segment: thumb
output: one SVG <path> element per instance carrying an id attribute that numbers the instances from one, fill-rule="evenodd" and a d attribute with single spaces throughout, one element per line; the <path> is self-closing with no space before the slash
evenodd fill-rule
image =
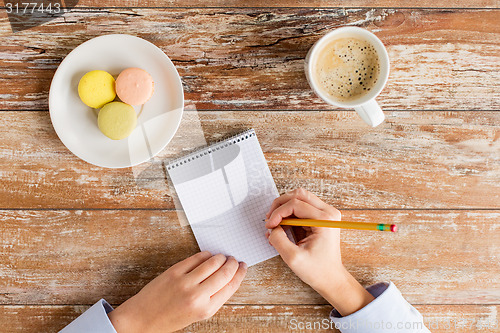
<path id="1" fill-rule="evenodd" d="M 270 234 L 268 239 L 271 244 L 278 252 L 281 256 L 284 261 L 288 264 L 290 258 L 294 257 L 298 250 L 298 246 L 293 243 L 289 238 L 281 226 L 277 226 L 276 228 L 270 230 Z"/>

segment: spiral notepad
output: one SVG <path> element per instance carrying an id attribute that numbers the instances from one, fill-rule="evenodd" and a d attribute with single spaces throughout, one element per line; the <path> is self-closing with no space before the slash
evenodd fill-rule
<path id="1" fill-rule="evenodd" d="M 253 128 L 238 135 L 204 148 L 167 164 L 167 169 L 180 201 L 201 250 L 206 250 L 214 254 L 220 253 L 233 256 L 239 261 L 244 261 L 250 266 L 278 255 L 275 249 L 270 245 L 265 237 L 266 228 L 263 221 L 272 201 L 279 195 Z"/>

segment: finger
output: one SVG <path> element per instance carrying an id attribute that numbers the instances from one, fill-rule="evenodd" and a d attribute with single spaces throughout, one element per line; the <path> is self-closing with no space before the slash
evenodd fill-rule
<path id="1" fill-rule="evenodd" d="M 211 257 L 192 270 L 188 275 L 188 278 L 193 280 L 194 283 L 200 283 L 210 276 L 220 268 L 223 266 L 227 259 L 223 254 L 218 254 Z"/>
<path id="2" fill-rule="evenodd" d="M 239 268 L 239 264 L 237 260 L 233 257 L 229 257 L 223 266 L 201 283 L 202 288 L 211 295 L 215 294 L 231 281 Z"/>
<path id="3" fill-rule="evenodd" d="M 218 292 L 211 296 L 211 301 L 215 307 L 219 308 L 234 294 L 241 284 L 246 274 L 247 270 L 247 265 L 243 262 L 241 262 L 237 271 L 230 282 L 228 283 L 221 289 Z"/>
<path id="4" fill-rule="evenodd" d="M 170 268 L 178 271 L 184 274 L 188 273 L 211 257 L 211 256 L 210 252 L 206 251 L 202 251 L 195 254 L 177 263 Z"/>
<path id="5" fill-rule="evenodd" d="M 299 248 L 297 245 L 290 241 L 290 240 L 281 226 L 279 226 L 269 231 L 270 233 L 268 239 L 270 243 L 278 252 L 284 261 L 288 264 L 293 256 L 295 256 Z"/>
<path id="6" fill-rule="evenodd" d="M 299 218 L 324 219 L 328 219 L 329 215 L 325 212 L 305 202 L 295 198 L 293 198 L 277 208 L 273 211 L 268 220 L 265 226 L 269 229 L 276 227 L 281 222 L 283 218 L 293 215 Z"/>
<path id="7" fill-rule="evenodd" d="M 320 199 L 313 193 L 301 188 L 299 188 L 282 195 L 275 199 L 265 217 L 269 218 L 272 212 L 278 207 L 290 200 L 296 198 L 305 202 L 306 202 L 320 210 L 327 210 L 332 207 L 324 202 Z"/>

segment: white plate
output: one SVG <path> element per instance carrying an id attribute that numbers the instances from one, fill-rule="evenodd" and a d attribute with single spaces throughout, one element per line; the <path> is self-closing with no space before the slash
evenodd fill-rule
<path id="1" fill-rule="evenodd" d="M 171 140 L 178 128 L 182 117 L 184 101 L 182 83 L 176 68 L 167 56 L 155 45 L 140 38 L 128 35 L 114 34 L 97 37 L 86 42 L 77 47 L 62 61 L 52 80 L 49 96 L 49 107 L 51 120 L 57 134 L 65 146 L 78 157 L 94 165 L 111 168 L 120 168 L 133 166 L 145 162 L 160 152 Z M 135 106 L 138 117 L 137 127 L 128 138 L 114 141 L 108 138 L 98 130 L 96 112 L 80 100 L 77 89 L 79 81 L 84 74 L 92 70 L 105 70 L 115 77 L 124 69 L 129 67 L 139 67 L 151 74 L 154 80 L 154 93 L 150 100 L 144 104 L 142 111 L 140 106 Z"/>

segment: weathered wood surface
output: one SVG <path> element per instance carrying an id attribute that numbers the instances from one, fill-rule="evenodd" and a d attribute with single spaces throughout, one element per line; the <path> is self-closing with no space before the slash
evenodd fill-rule
<path id="1" fill-rule="evenodd" d="M 404 0 L 351 0 L 347 1 L 337 0 L 315 0 L 311 1 L 297 0 L 281 0 L 270 2 L 265 2 L 257 0 L 239 1 L 241 0 L 219 0 L 215 1 L 199 0 L 127 0 L 118 2 L 111 0 L 79 0 L 77 7 L 180 7 L 264 7 L 268 8 L 279 7 L 311 7 L 315 8 L 342 7 L 382 7 L 399 8 L 403 7 L 448 8 L 500 8 L 500 2 L 497 0 L 476 0 L 472 1 L 460 0 L 442 1 L 422 0 L 418 1 Z M 62 1 L 67 6 L 71 6 L 71 1 Z"/>
<path id="2" fill-rule="evenodd" d="M 278 305 L 232 306 L 225 305 L 212 319 L 188 326 L 183 332 L 250 332 L 264 333 L 303 332 L 337 332 L 334 330 L 324 329 L 320 326 L 328 316 L 331 306 L 294 305 L 282 306 Z M 416 305 L 415 307 L 423 314 L 425 323 L 433 333 L 446 332 L 462 333 L 479 332 L 498 332 L 498 318 L 497 314 L 500 310 L 500 306 L 496 305 Z M 34 305 L 24 306 L 0 306 L 0 318 L 4 319 L 0 328 L 0 332 L 18 333 L 35 333 L 56 332 L 86 310 L 88 306 L 73 305 L 59 306 L 38 306 Z M 305 325 L 316 325 L 316 329 L 307 329 Z M 299 322 L 303 324 L 304 329 L 299 329 Z"/>
<path id="3" fill-rule="evenodd" d="M 56 19 L 41 26 L 13 34 L 5 14 L 0 19 L 0 110 L 46 110 L 48 91 L 52 77 L 61 60 L 76 46 L 93 37 L 110 33 L 126 33 L 142 37 L 156 44 L 172 58 L 184 81 L 187 103 L 204 110 L 333 109 L 313 94 L 306 81 L 303 70 L 303 60 L 308 50 L 317 39 L 331 29 L 346 25 L 354 25 L 364 27 L 376 33 L 387 46 L 391 60 L 391 73 L 388 84 L 379 97 L 380 104 L 386 109 L 423 110 L 500 110 L 500 57 L 498 51 L 500 43 L 500 25 L 497 10 L 364 9 L 270 8 L 210 8 L 206 9 L 172 8 L 75 9 Z"/>
<path id="4" fill-rule="evenodd" d="M 335 111 L 311 112 L 186 112 L 178 132 L 170 144 L 154 161 L 135 168 L 115 170 L 96 167 L 77 158 L 61 143 L 53 129 L 47 112 L 0 112 L 0 167 L 2 179 L 0 186 L 0 208 L 175 208 L 171 198 L 172 190 L 167 183 L 161 161 L 167 161 L 201 145 L 201 141 L 213 142 L 247 128 L 255 128 L 272 173 L 281 192 L 301 186 L 317 193 L 328 202 L 340 208 L 498 208 L 500 200 L 500 149 L 500 112 L 386 112 L 387 121 L 375 129 L 365 126 L 355 112 Z"/>
<path id="5" fill-rule="evenodd" d="M 213 1 L 207 9 L 203 0 L 117 1 L 80 0 L 77 8 L 42 26 L 13 34 L 4 10 L 0 10 L 0 209 L 0 314 L 0 332 L 53 332 L 62 328 L 102 296 L 117 306 L 165 269 L 199 250 L 189 227 L 180 225 L 161 163 L 206 142 L 212 142 L 250 127 L 255 128 L 280 191 L 302 186 L 319 194 L 324 200 L 342 209 L 344 220 L 397 222 L 401 231 L 395 234 L 342 231 L 342 246 L 345 265 L 364 285 L 391 279 L 422 314 L 432 332 L 498 332 L 499 291 L 500 143 L 500 101 L 500 27 L 498 16 L 499 0 L 408 1 L 382 0 L 367 1 L 281 0 L 264 4 L 260 1 Z M 63 58 L 83 41 L 106 33 L 128 33 L 152 41 L 172 58 L 184 81 L 187 110 L 184 120 L 174 140 L 154 161 L 135 168 L 116 170 L 97 168 L 76 158 L 62 145 L 49 122 L 47 95 L 53 74 Z M 357 25 L 375 32 L 387 46 L 392 63 L 390 80 L 378 100 L 386 111 L 387 122 L 375 129 L 366 127 L 353 111 L 335 111 L 312 94 L 303 75 L 303 57 L 314 42 L 328 31 L 343 25 Z M 185 332 L 291 332 L 290 320 L 317 322 L 327 318 L 331 307 L 292 273 L 278 257 L 251 268 L 241 288 L 212 320 L 191 325 Z M 420 9 L 399 7 L 443 7 L 456 9 Z M 127 8 L 129 7 L 165 7 L 183 8 Z"/>
<path id="6" fill-rule="evenodd" d="M 181 226 L 176 211 L 150 210 L 2 210 L 0 214 L 2 225 L 0 264 L 0 304 L 90 304 L 102 297 L 113 303 L 120 303 L 130 297 L 156 276 L 175 263 L 199 251 L 189 226 Z M 398 224 L 400 231 L 395 234 L 346 230 L 342 232 L 343 263 L 363 285 L 392 280 L 410 302 L 420 304 L 497 304 L 500 297 L 500 262 L 496 259 L 500 254 L 500 211 L 496 210 L 437 210 L 431 211 L 352 210 L 343 212 L 344 220 L 385 221 Z M 326 304 L 324 299 L 297 278 L 277 256 L 250 268 L 246 280 L 228 304 Z"/>

